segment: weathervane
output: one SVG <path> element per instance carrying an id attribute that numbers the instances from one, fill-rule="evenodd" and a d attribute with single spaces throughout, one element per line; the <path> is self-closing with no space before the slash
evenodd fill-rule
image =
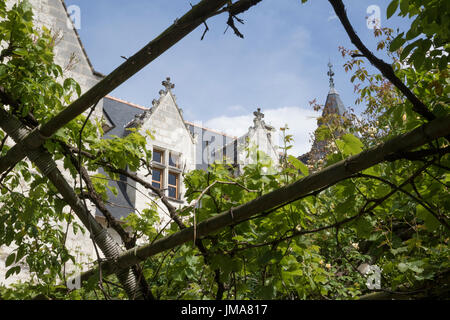
<path id="1" fill-rule="evenodd" d="M 332 69 L 333 66 L 330 61 L 328 64 L 329 70 L 327 74 L 330 78 L 330 88 L 334 88 L 334 80 L 333 78 L 335 74 Z"/>

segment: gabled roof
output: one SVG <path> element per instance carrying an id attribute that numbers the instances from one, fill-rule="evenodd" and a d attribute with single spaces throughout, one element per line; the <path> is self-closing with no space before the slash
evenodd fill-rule
<path id="1" fill-rule="evenodd" d="M 204 127 L 200 125 L 185 121 L 186 124 L 194 137 L 196 141 L 196 158 L 197 160 L 196 169 L 205 170 L 209 167 L 210 163 L 209 161 L 214 158 L 213 154 L 217 149 L 227 145 L 231 142 L 236 142 L 236 137 L 228 135 L 224 133 Z"/>
<path id="2" fill-rule="evenodd" d="M 232 141 L 232 142 L 225 145 L 220 149 L 223 151 L 228 149 L 231 147 L 236 148 L 239 146 L 244 146 L 247 144 L 247 140 L 252 138 L 255 134 L 257 127 L 262 128 L 267 136 L 270 143 L 269 135 L 274 132 L 275 128 L 271 126 L 266 124 L 264 120 L 264 114 L 262 113 L 260 107 L 254 113 L 255 118 L 253 119 L 254 125 L 249 128 L 248 132 Z M 276 155 L 277 151 L 274 145 L 271 145 L 273 150 Z M 235 154 L 237 151 L 235 149 Z M 218 151 L 220 150 L 215 150 Z"/>
<path id="3" fill-rule="evenodd" d="M 176 86 L 170 82 L 170 78 L 168 76 L 165 81 L 162 82 L 163 86 L 167 89 L 158 91 L 160 95 L 159 99 L 154 99 L 152 102 L 152 108 L 146 108 L 131 104 L 133 106 L 144 110 L 145 111 L 135 115 L 134 119 L 129 122 L 126 126 L 126 128 L 136 128 L 142 126 L 150 117 L 153 113 L 157 111 L 163 99 L 169 96 L 172 100 L 184 126 L 190 137 L 193 143 L 195 143 L 194 137 L 191 131 L 185 121 L 183 117 L 182 111 L 177 104 L 175 95 L 170 91 Z"/>

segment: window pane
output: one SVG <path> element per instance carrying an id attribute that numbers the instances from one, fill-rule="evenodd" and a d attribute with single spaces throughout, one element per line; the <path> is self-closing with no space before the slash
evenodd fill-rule
<path id="1" fill-rule="evenodd" d="M 156 182 L 152 182 L 152 186 L 156 188 L 161 189 L 161 184 Z"/>
<path id="2" fill-rule="evenodd" d="M 169 197 L 173 198 L 177 198 L 177 193 L 176 188 L 172 187 L 169 187 L 168 189 L 169 193 Z"/>
<path id="3" fill-rule="evenodd" d="M 152 157 L 153 156 L 152 160 L 159 163 L 162 163 L 162 152 L 160 151 L 155 150 L 154 149 Z"/>
<path id="4" fill-rule="evenodd" d="M 159 182 L 161 182 L 161 180 L 162 172 L 158 170 L 154 169 L 152 171 L 152 180 Z"/>
<path id="5" fill-rule="evenodd" d="M 169 185 L 176 186 L 177 186 L 177 175 L 172 173 L 169 173 Z"/>
<path id="6" fill-rule="evenodd" d="M 173 167 L 178 167 L 179 159 L 178 155 L 173 155 L 175 154 L 170 153 L 169 160 L 169 165 Z"/>

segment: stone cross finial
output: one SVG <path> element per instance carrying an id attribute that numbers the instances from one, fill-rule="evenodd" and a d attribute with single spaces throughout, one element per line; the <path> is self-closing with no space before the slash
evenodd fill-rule
<path id="1" fill-rule="evenodd" d="M 165 81 L 162 82 L 162 85 L 166 88 L 166 92 L 171 91 L 169 90 L 174 89 L 175 85 L 169 80 L 171 80 L 170 77 L 167 77 Z"/>
<path id="2" fill-rule="evenodd" d="M 255 120 L 262 121 L 263 117 L 264 119 L 264 115 L 265 114 L 261 113 L 261 109 L 259 108 L 258 107 L 256 112 L 254 112 L 255 118 Z"/>
<path id="3" fill-rule="evenodd" d="M 333 66 L 330 61 L 328 64 L 329 70 L 327 74 L 330 78 L 330 88 L 334 88 L 334 80 L 333 78 L 335 74 L 332 69 Z"/>

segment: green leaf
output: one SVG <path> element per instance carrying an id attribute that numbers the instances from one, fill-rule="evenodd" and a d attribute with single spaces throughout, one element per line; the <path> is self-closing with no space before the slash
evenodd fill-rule
<path id="1" fill-rule="evenodd" d="M 335 211 L 339 219 L 341 219 L 347 217 L 353 210 L 355 206 L 355 198 L 353 197 L 348 197 L 345 201 L 341 203 L 336 206 Z"/>
<path id="2" fill-rule="evenodd" d="M 337 140 L 337 144 L 339 148 L 344 155 L 345 156 L 354 155 L 359 153 L 362 152 L 364 146 L 360 140 L 353 135 L 351 134 L 347 134 L 343 136 L 342 135 L 341 139 Z"/>
<path id="3" fill-rule="evenodd" d="M 18 266 L 14 266 L 16 267 L 11 268 L 7 271 L 5 275 L 5 279 L 7 279 L 14 274 L 19 274 L 21 270 L 22 269 Z"/>
<path id="4" fill-rule="evenodd" d="M 305 164 L 295 157 L 291 155 L 289 155 L 288 159 L 289 161 L 296 169 L 301 171 L 301 172 L 304 176 L 308 176 L 309 172 L 309 170 L 307 166 Z"/>
<path id="5" fill-rule="evenodd" d="M 371 223 L 369 219 L 366 217 L 362 217 L 358 219 L 356 223 L 356 229 L 358 236 L 364 238 L 368 238 L 371 234 L 373 228 Z"/>
<path id="6" fill-rule="evenodd" d="M 404 33 L 400 33 L 390 44 L 390 51 L 393 52 L 397 50 L 404 44 L 406 40 L 403 37 Z"/>
<path id="7" fill-rule="evenodd" d="M 14 55 L 21 56 L 26 56 L 28 55 L 28 51 L 26 49 L 22 48 L 19 48 L 13 51 Z"/>
<path id="8" fill-rule="evenodd" d="M 399 263 L 397 267 L 398 267 L 399 271 L 403 273 L 407 271 L 409 268 L 409 266 L 405 263 Z"/>
<path id="9" fill-rule="evenodd" d="M 421 205 L 418 205 L 416 208 L 417 212 L 417 216 L 424 221 L 425 227 L 426 227 L 428 231 L 432 232 L 436 230 L 440 225 L 440 222 L 426 209 Z"/>
<path id="10" fill-rule="evenodd" d="M 417 48 L 411 56 L 410 60 L 410 64 L 412 61 L 412 63 L 416 69 L 417 70 L 419 70 L 421 66 L 422 66 L 425 59 L 425 53 L 421 48 Z"/>
<path id="11" fill-rule="evenodd" d="M 15 260 L 15 263 L 17 263 L 25 256 L 26 252 L 25 246 L 23 245 L 21 245 L 18 250 Z"/>
<path id="12" fill-rule="evenodd" d="M 9 267 L 10 266 L 14 263 L 16 256 L 16 255 L 17 254 L 14 253 L 10 254 L 7 258 L 5 263 L 5 267 Z"/>
<path id="13" fill-rule="evenodd" d="M 322 125 L 316 130 L 315 135 L 318 142 L 321 141 L 329 139 L 332 137 L 330 131 L 330 130 L 326 125 Z"/>
<path id="14" fill-rule="evenodd" d="M 409 6 L 409 0 L 401 0 L 400 3 L 400 9 L 402 14 L 406 14 L 408 12 Z"/>
<path id="15" fill-rule="evenodd" d="M 421 40 L 421 39 L 415 41 L 414 42 L 407 45 L 402 51 L 401 56 L 400 54 L 400 59 L 402 60 L 406 59 L 412 50 L 413 49 L 416 47 Z"/>
<path id="16" fill-rule="evenodd" d="M 395 12 L 396 11 L 399 4 L 399 0 L 394 0 L 388 5 L 387 10 L 387 18 L 389 19 Z"/>

